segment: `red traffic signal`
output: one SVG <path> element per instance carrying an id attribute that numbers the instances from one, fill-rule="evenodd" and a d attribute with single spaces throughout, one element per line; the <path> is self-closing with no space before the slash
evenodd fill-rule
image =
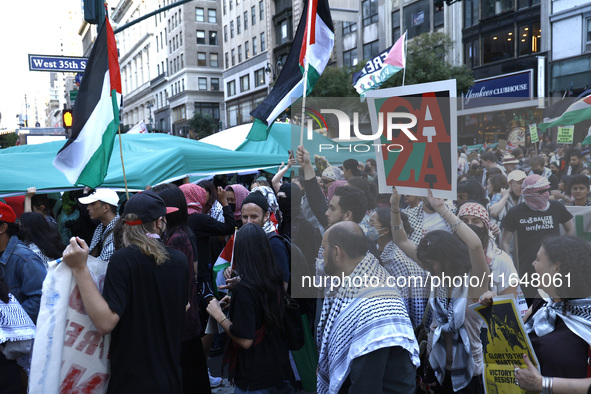
<path id="1" fill-rule="evenodd" d="M 73 119 L 72 114 L 72 110 L 68 109 L 64 109 L 62 112 L 63 127 L 67 129 L 72 127 Z"/>

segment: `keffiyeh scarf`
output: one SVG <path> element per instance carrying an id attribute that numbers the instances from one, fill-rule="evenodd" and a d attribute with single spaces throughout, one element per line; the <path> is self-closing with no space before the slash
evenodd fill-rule
<path id="1" fill-rule="evenodd" d="M 278 209 L 279 211 L 279 206 L 275 194 L 271 188 L 267 186 L 259 186 L 250 191 L 252 193 L 258 191 L 266 198 L 269 205 L 269 212 L 273 215 L 277 215 Z M 273 217 L 269 217 L 271 218 L 264 224 L 263 229 L 265 233 L 269 233 L 277 230 L 277 226 L 273 221 Z M 275 218 L 275 222 L 278 220 Z"/>
<path id="2" fill-rule="evenodd" d="M 194 213 L 202 213 L 204 207 L 207 202 L 207 195 L 206 190 L 196 184 L 188 183 L 180 186 L 179 187 L 185 196 L 187 202 L 188 214 L 190 215 Z"/>
<path id="3" fill-rule="evenodd" d="M 368 253 L 350 275 L 350 279 L 376 276 L 380 281 L 379 287 L 357 287 L 345 284 L 332 292 L 325 298 L 317 333 L 319 353 L 317 393 L 337 393 L 349 374 L 352 360 L 382 348 L 400 346 L 409 352 L 409 356 L 415 366 L 419 366 L 419 350 L 407 312 L 396 288 L 381 287 L 386 282 L 388 274 L 375 257 Z"/>
<path id="4" fill-rule="evenodd" d="M 237 221 L 241 220 L 241 209 L 243 200 L 248 196 L 249 192 L 245 187 L 239 184 L 230 185 L 226 186 L 225 191 L 230 189 L 234 192 L 235 198 L 235 205 L 234 216 Z"/>
<path id="5" fill-rule="evenodd" d="M 525 329 L 528 334 L 534 331 L 538 338 L 554 331 L 557 315 L 561 318 L 570 330 L 591 345 L 591 298 L 569 300 L 566 307 L 566 313 L 564 313 L 564 306 L 563 302 L 555 302 L 545 293 L 542 298 L 548 303 L 534 314 L 534 315 L 525 325 Z"/>
<path id="6" fill-rule="evenodd" d="M 467 386 L 472 379 L 475 365 L 471 350 L 468 334 L 464 326 L 468 295 L 468 286 L 453 288 L 451 298 L 447 298 L 447 291 L 443 288 L 434 289 L 430 300 L 435 320 L 438 324 L 433 333 L 432 348 L 429 357 L 429 362 L 440 384 L 444 382 L 447 356 L 446 345 L 443 334 L 448 332 L 453 339 L 452 350 L 453 359 L 451 369 L 451 378 L 453 389 L 457 391 Z"/>
<path id="7" fill-rule="evenodd" d="M 532 174 L 525 178 L 521 187 L 522 189 L 522 197 L 526 205 L 533 210 L 543 212 L 547 211 L 550 205 L 549 201 L 550 191 L 550 184 L 547 178 L 536 174 Z"/>

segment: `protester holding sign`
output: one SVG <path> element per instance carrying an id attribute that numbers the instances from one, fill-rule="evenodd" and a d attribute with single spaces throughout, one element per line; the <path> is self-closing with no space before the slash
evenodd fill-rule
<path id="1" fill-rule="evenodd" d="M 152 191 L 145 191 L 131 197 L 126 204 L 123 216 L 123 236 L 125 247 L 112 254 L 106 275 L 102 297 L 89 272 L 86 262 L 89 250 L 87 245 L 81 238 L 72 238 L 63 256 L 64 262 L 71 267 L 77 282 L 85 309 L 101 336 L 112 331 L 110 354 L 111 376 L 108 388 L 108 393 L 141 392 L 182 393 L 180 356 L 182 327 L 188 298 L 187 291 L 188 269 L 186 256 L 179 251 L 165 247 L 161 240 L 166 228 L 166 213 L 176 212 L 177 208 L 167 208 L 163 200 Z"/>

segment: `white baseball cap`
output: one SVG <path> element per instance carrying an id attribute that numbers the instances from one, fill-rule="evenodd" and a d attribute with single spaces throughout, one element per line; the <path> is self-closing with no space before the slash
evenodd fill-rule
<path id="1" fill-rule="evenodd" d="M 79 201 L 83 204 L 90 204 L 97 201 L 101 201 L 110 205 L 117 206 L 119 201 L 119 197 L 115 191 L 111 189 L 104 188 L 100 188 L 95 190 L 96 191 L 86 197 L 79 198 Z"/>
<path id="2" fill-rule="evenodd" d="M 526 173 L 520 170 L 515 170 L 510 173 L 509 174 L 507 178 L 507 182 L 512 181 L 516 181 L 518 182 L 523 180 L 527 177 Z"/>

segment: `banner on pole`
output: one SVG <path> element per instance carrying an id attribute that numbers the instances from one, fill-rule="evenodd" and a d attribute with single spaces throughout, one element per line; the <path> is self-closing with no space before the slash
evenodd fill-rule
<path id="1" fill-rule="evenodd" d="M 443 81 L 385 89 L 367 92 L 368 108 L 373 132 L 380 136 L 374 144 L 379 178 L 379 193 L 391 193 L 392 186 L 396 186 L 399 193 L 420 196 L 427 196 L 427 190 L 431 189 L 435 197 L 453 200 L 457 198 L 456 182 L 457 150 L 456 80 Z"/>
<path id="2" fill-rule="evenodd" d="M 530 124 L 529 127 L 531 143 L 534 143 L 539 142 L 539 138 L 537 128 L 537 124 Z"/>

